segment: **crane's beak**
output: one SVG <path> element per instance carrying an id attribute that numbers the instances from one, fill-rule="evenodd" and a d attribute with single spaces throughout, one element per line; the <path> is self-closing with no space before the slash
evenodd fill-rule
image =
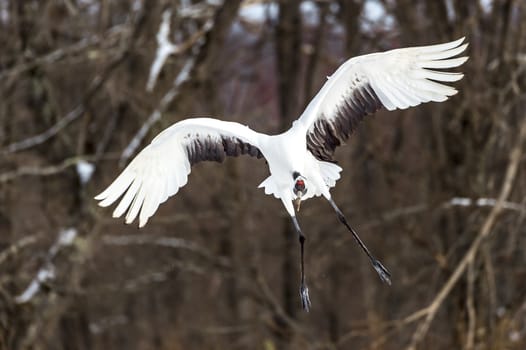
<path id="1" fill-rule="evenodd" d="M 300 210 L 301 202 L 301 195 L 298 195 L 296 199 L 294 200 L 296 207 L 297 212 L 301 211 Z"/>

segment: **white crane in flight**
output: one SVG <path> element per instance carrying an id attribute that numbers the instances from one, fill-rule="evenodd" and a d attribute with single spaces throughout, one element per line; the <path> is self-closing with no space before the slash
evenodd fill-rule
<path id="1" fill-rule="evenodd" d="M 294 204 L 299 208 L 301 202 L 315 196 L 322 196 L 327 199 L 336 212 L 338 218 L 347 228 L 370 259 L 381 280 L 390 284 L 390 273 L 370 252 L 349 224 L 331 197 L 330 190 L 339 178 L 342 168 L 333 162 L 334 149 L 345 141 L 364 117 L 383 107 L 389 110 L 404 109 L 430 101 L 441 102 L 456 94 L 457 90 L 440 82 L 453 82 L 461 79 L 463 74 L 437 70 L 457 67 L 463 64 L 468 57 L 451 58 L 463 53 L 467 46 L 462 38 L 455 41 L 436 45 L 398 49 L 351 58 L 341 65 L 329 79 L 288 131 L 278 135 L 268 135 L 256 132 L 238 123 L 208 118 L 195 118 L 183 120 L 172 125 L 155 137 L 151 143 L 140 152 L 108 188 L 95 197 L 103 207 L 109 206 L 124 194 L 113 213 L 113 217 L 119 217 L 126 213 L 126 223 L 131 223 L 139 215 L 139 227 L 143 227 L 161 204 L 186 184 L 192 165 L 202 161 L 223 161 L 226 156 L 238 156 L 243 154 L 266 159 L 271 175 L 258 186 L 266 192 L 281 200 L 292 220 L 299 237 L 301 257 L 301 271 L 300 294 L 303 308 L 308 311 L 311 305 L 305 278 L 303 253 L 305 238 L 297 221 Z"/>

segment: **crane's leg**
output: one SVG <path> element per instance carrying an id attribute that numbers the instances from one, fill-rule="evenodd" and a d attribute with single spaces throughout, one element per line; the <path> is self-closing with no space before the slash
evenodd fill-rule
<path id="1" fill-rule="evenodd" d="M 303 309 L 308 312 L 310 308 L 311 304 L 308 291 L 308 288 L 305 281 L 304 262 L 304 245 L 306 238 L 302 232 L 298 222 L 296 216 L 292 216 L 292 220 L 295 228 L 298 235 L 300 246 L 301 265 L 300 266 L 301 271 L 300 294 Z"/>
<path id="2" fill-rule="evenodd" d="M 381 280 L 391 286 L 391 278 L 390 280 L 391 275 L 389 271 L 383 266 L 379 260 L 374 257 L 355 231 L 348 223 L 345 217 L 341 211 L 334 202 L 332 198 L 327 198 L 329 202 L 336 212 L 338 218 L 347 228 L 352 234 L 354 238 L 358 244 L 368 256 L 374 268 L 379 275 Z"/>

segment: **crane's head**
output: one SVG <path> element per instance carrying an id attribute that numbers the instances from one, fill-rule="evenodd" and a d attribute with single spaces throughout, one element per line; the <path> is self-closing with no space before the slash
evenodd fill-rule
<path id="1" fill-rule="evenodd" d="M 295 201 L 297 208 L 297 212 L 300 209 L 301 197 L 306 194 L 307 190 L 307 185 L 306 187 L 307 180 L 298 172 L 294 172 L 293 175 L 294 184 L 293 185 L 293 192 L 296 196 Z"/>

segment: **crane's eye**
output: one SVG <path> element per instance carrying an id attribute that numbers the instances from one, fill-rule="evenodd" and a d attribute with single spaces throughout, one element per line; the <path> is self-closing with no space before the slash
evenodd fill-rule
<path id="1" fill-rule="evenodd" d="M 305 184 L 303 180 L 302 179 L 298 179 L 295 184 L 295 190 L 298 191 L 299 191 L 303 192 L 305 189 Z"/>

